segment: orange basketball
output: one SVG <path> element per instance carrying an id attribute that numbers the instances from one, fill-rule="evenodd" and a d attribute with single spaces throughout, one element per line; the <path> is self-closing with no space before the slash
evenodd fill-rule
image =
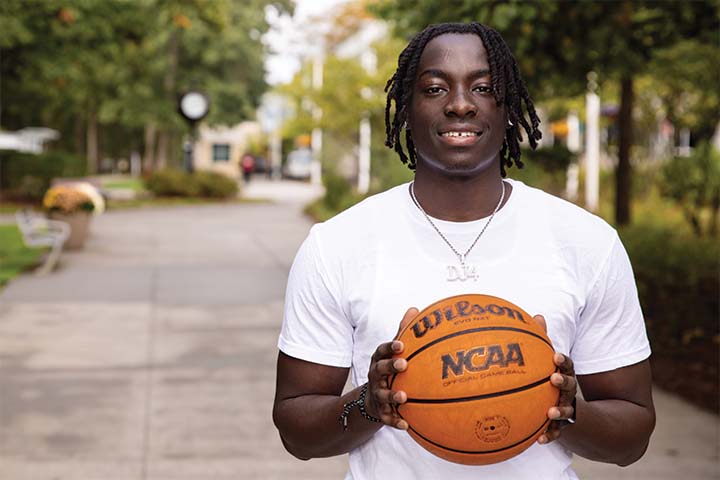
<path id="1" fill-rule="evenodd" d="M 558 402 L 559 392 L 548 380 L 556 368 L 553 362 L 554 349 L 546 334 L 530 315 L 512 303 L 497 297 L 474 294 L 466 294 L 443 299 L 424 309 L 397 336 L 404 344 L 404 352 L 396 357 L 407 359 L 408 370 L 394 376 L 391 382 L 391 389 L 406 391 L 408 401 L 397 407 L 397 413 L 409 423 L 408 432 L 415 441 L 432 453 L 446 460 L 462 464 L 481 465 L 499 462 L 519 454 L 535 442 L 548 426 L 547 410 Z"/>

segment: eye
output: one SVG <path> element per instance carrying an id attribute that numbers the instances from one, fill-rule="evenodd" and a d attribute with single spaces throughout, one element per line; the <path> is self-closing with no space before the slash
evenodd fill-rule
<path id="1" fill-rule="evenodd" d="M 425 88 L 424 92 L 429 95 L 436 95 L 441 93 L 445 90 L 441 87 L 437 86 L 431 86 L 426 88 Z"/>
<path id="2" fill-rule="evenodd" d="M 473 88 L 473 91 L 483 94 L 491 94 L 493 93 L 493 89 L 491 85 L 480 85 Z"/>

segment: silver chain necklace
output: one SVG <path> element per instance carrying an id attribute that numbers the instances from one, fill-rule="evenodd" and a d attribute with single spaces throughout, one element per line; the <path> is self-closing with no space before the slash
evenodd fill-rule
<path id="1" fill-rule="evenodd" d="M 410 194 L 414 203 L 424 216 L 432 227 L 456 255 L 460 263 L 460 267 L 452 265 L 447 265 L 448 275 L 447 281 L 465 281 L 471 278 L 476 281 L 479 277 L 476 266 L 466 265 L 466 260 L 467 256 L 477 243 L 495 216 L 503 202 L 505 194 L 505 183 L 503 180 L 502 185 L 502 190 L 500 198 L 494 210 L 481 230 L 472 243 L 464 253 L 460 253 L 445 236 L 422 207 L 418 201 L 414 193 L 414 181 L 410 185 Z"/>

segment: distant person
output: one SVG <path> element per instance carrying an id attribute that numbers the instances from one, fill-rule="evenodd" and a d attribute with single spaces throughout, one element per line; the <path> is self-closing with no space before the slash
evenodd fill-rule
<path id="1" fill-rule="evenodd" d="M 273 417 L 286 450 L 301 459 L 349 454 L 349 479 L 436 480 L 524 479 L 539 480 L 578 479 L 571 466 L 573 453 L 600 462 L 629 465 L 643 456 L 655 424 L 649 361 L 650 349 L 630 262 L 616 231 L 601 219 L 572 204 L 504 176 L 507 168 L 522 167 L 520 143 L 525 133 L 533 149 L 540 138 L 539 119 L 511 52 L 497 31 L 478 23 L 432 25 L 415 36 L 399 56 L 397 69 L 387 84 L 386 142 L 415 173 L 413 181 L 371 197 L 322 224 L 315 225 L 296 256 L 288 281 L 277 367 L 277 385 Z M 558 369 L 548 380 L 560 390 L 560 401 L 546 412 L 550 425 L 535 444 L 514 458 L 492 465 L 470 466 L 452 463 L 436 457 L 414 442 L 406 431 L 408 424 L 391 407 L 406 402 L 409 393 L 390 389 L 390 376 L 414 367 L 392 355 L 403 351 L 402 342 L 392 341 L 400 325 L 406 325 L 422 308 L 445 297 L 474 292 L 502 297 L 537 315 L 534 320 L 545 326 L 557 352 L 554 359 Z M 342 393 L 349 375 L 355 388 Z M 457 271 L 472 273 L 458 278 Z"/>
<path id="2" fill-rule="evenodd" d="M 249 182 L 251 178 L 251 174 L 253 173 L 255 165 L 255 159 L 252 154 L 246 153 L 241 159 L 241 167 L 243 175 L 244 182 Z"/>

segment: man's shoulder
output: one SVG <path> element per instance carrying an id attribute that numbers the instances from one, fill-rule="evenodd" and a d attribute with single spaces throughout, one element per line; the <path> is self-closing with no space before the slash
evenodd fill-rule
<path id="1" fill-rule="evenodd" d="M 313 227 L 313 233 L 323 245 L 344 245 L 343 250 L 349 253 L 358 248 L 364 248 L 373 243 L 375 239 L 384 234 L 392 226 L 393 222 L 398 223 L 394 219 L 400 214 L 402 206 L 401 185 L 368 197 L 324 222 L 317 224 Z"/>
<path id="2" fill-rule="evenodd" d="M 351 234 L 358 230 L 365 229 L 379 222 L 387 221 L 387 215 L 396 210 L 401 204 L 401 199 L 400 192 L 404 185 L 401 185 L 379 193 L 372 195 L 343 211 L 321 224 L 317 225 L 323 232 L 339 234 Z"/>
<path id="3" fill-rule="evenodd" d="M 608 234 L 615 232 L 614 228 L 602 218 L 574 203 L 536 188 L 526 185 L 521 182 L 513 181 L 514 187 L 522 191 L 524 207 L 535 215 L 537 219 L 547 222 L 554 228 L 569 232 L 575 232 L 579 234 L 594 234 L 603 232 Z"/>

